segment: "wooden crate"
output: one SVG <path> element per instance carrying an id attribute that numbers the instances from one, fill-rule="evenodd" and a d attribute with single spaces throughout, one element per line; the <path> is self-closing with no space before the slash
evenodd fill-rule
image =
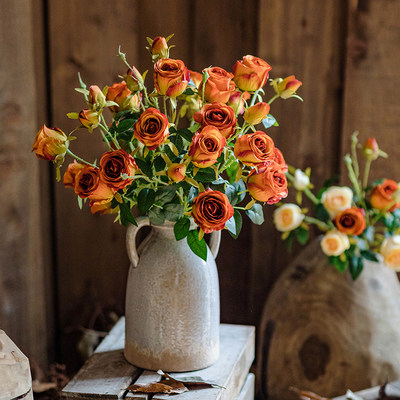
<path id="1" fill-rule="evenodd" d="M 134 383 L 148 383 L 160 380 L 160 376 L 153 371 L 149 371 L 138 368 L 128 363 L 123 356 L 123 352 L 125 332 L 125 319 L 121 319 L 97 348 L 94 354 L 87 361 L 78 373 L 63 390 L 62 394 L 65 399 L 116 399 L 145 400 L 149 399 L 156 400 L 171 399 L 169 395 L 155 395 L 137 394 L 126 391 L 126 387 Z M 211 366 L 202 370 L 183 373 L 170 373 L 174 378 L 194 376 L 211 381 L 225 388 L 213 388 L 194 390 L 178 395 L 174 395 L 173 398 L 188 400 L 206 399 L 211 400 L 249 400 L 254 398 L 254 375 L 248 373 L 254 358 L 255 348 L 255 328 L 251 326 L 221 324 L 220 335 L 220 359 Z"/>

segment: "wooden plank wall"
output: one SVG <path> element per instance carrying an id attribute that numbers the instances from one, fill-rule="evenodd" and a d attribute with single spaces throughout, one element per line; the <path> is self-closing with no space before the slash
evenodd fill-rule
<path id="1" fill-rule="evenodd" d="M 75 341 L 81 326 L 96 327 L 96 319 L 107 310 L 122 314 L 128 261 L 125 251 L 124 228 L 112 222 L 112 217 L 91 216 L 88 209 L 79 210 L 75 195 L 60 184 L 49 184 L 53 178 L 47 167 L 42 167 L 41 204 L 50 204 L 51 211 L 38 207 L 37 162 L 29 153 L 29 147 L 39 126 L 44 122 L 69 132 L 76 124 L 65 117 L 67 112 L 78 111 L 84 106 L 81 95 L 75 92 L 78 71 L 87 84 L 110 85 L 126 70 L 116 55 L 119 44 L 128 56 L 129 61 L 143 71 L 151 68 L 145 37 L 175 33 L 172 57 L 183 59 L 188 67 L 198 71 L 212 64 L 231 69 L 235 61 L 246 54 L 259 55 L 272 65 L 271 77 L 294 75 L 305 83 L 299 92 L 305 100 L 303 104 L 293 99 L 273 103 L 272 112 L 281 125 L 270 132 L 290 163 L 303 168 L 311 165 L 315 182 L 320 185 L 328 176 L 341 170 L 341 155 L 346 152 L 350 133 L 358 128 L 364 138 L 375 134 L 382 146 L 392 152 L 390 177 L 400 180 L 396 167 L 400 165 L 397 129 L 400 117 L 397 91 L 400 81 L 399 66 L 400 2 L 396 0 L 235 0 L 170 0 L 121 0 L 117 2 L 80 0 L 59 1 L 9 0 L 0 13 L 1 49 L 14 58 L 2 57 L 1 84 L 13 86 L 0 94 L 1 104 L 6 104 L 13 92 L 20 93 L 22 89 L 30 101 L 17 97 L 24 106 L 23 130 L 16 126 L 1 107 L 2 135 L 0 161 L 11 169 L 0 170 L 3 193 L 14 189 L 13 195 L 2 196 L 1 218 L 9 239 L 1 241 L 0 285 L 4 287 L 7 264 L 21 242 L 26 246 L 15 260 L 15 279 L 33 271 L 37 290 L 29 292 L 34 302 L 28 321 L 37 315 L 35 310 L 44 310 L 46 301 L 50 304 L 37 324 L 29 323 L 33 332 L 26 338 L 27 348 L 40 348 L 47 354 L 46 345 L 61 351 L 56 357 L 71 364 L 76 360 Z M 278 235 L 270 223 L 273 208 L 266 211 L 267 222 L 261 227 L 246 222 L 238 242 L 224 233 L 218 263 L 221 291 L 221 317 L 223 322 L 258 324 L 264 300 L 285 265 L 300 249 L 295 247 L 292 255 L 287 255 Z M 101 145 L 86 131 L 78 131 L 79 140 L 71 145 L 73 151 L 91 158 L 98 157 Z M 16 135 L 24 139 L 23 158 L 26 167 L 21 174 L 18 163 L 10 164 L 7 143 L 17 146 Z M 14 220 L 7 217 L 17 205 L 27 207 L 24 215 L 31 230 L 22 230 L 13 238 Z M 16 183 L 18 174 L 19 184 L 28 182 L 32 200 L 26 205 L 21 188 L 4 184 L 5 180 Z M 0 328 L 12 324 L 5 314 L 5 288 L 0 291 Z M 13 333 L 24 341 L 21 326 L 17 324 Z M 37 234 L 37 222 L 41 217 L 44 227 L 42 235 Z M 387 172 L 388 164 L 381 161 L 378 167 L 380 173 Z M 48 325 L 50 334 L 49 340 L 39 335 Z M 43 251 L 38 251 L 41 240 L 48 244 Z M 32 335 L 42 338 L 39 347 Z M 38 91 L 32 84 L 35 72 Z M 33 30 L 19 29 L 27 23 Z M 30 55 L 22 61 L 21 53 Z"/>

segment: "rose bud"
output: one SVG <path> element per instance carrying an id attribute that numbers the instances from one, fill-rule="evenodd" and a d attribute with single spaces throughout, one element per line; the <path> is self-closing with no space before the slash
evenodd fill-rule
<path id="1" fill-rule="evenodd" d="M 275 147 L 274 153 L 274 157 L 273 161 L 280 166 L 283 172 L 286 173 L 288 170 L 288 166 L 284 158 L 282 153 L 279 149 Z"/>
<path id="2" fill-rule="evenodd" d="M 173 181 L 176 182 L 180 182 L 184 180 L 186 176 L 186 168 L 187 168 L 185 164 L 173 163 L 168 167 L 167 173 L 168 177 Z"/>
<path id="3" fill-rule="evenodd" d="M 142 89 L 144 82 L 143 83 L 143 78 L 139 71 L 133 66 L 132 68 L 128 70 L 126 75 L 124 76 L 127 86 L 132 92 L 136 92 Z"/>
<path id="4" fill-rule="evenodd" d="M 219 67 L 213 67 L 211 68 L 207 68 L 206 70 L 209 76 L 203 88 L 203 83 L 201 83 L 199 90 L 201 96 L 204 90 L 204 99 L 208 102 L 212 103 L 214 102 L 227 103 L 231 95 L 235 90 L 235 84 L 232 80 L 233 74 L 229 73 L 225 70 Z"/>
<path id="5" fill-rule="evenodd" d="M 297 90 L 302 84 L 303 83 L 295 79 L 294 75 L 287 77 L 284 79 L 280 78 L 274 79 L 271 83 L 275 91 L 281 98 L 286 99 L 294 95 Z"/>
<path id="6" fill-rule="evenodd" d="M 347 187 L 330 186 L 322 195 L 321 201 L 327 211 L 332 219 L 334 219 L 338 213 L 347 209 L 351 207 L 353 197 L 353 193 L 351 189 Z"/>
<path id="7" fill-rule="evenodd" d="M 93 85 L 89 87 L 89 91 L 88 100 L 90 104 L 91 104 L 93 109 L 97 110 L 98 109 L 103 109 L 106 105 L 106 97 L 99 87 L 97 85 Z"/>
<path id="8" fill-rule="evenodd" d="M 115 83 L 110 87 L 108 87 L 106 98 L 107 101 L 113 101 L 119 105 L 120 106 L 110 106 L 109 108 L 111 111 L 116 113 L 123 109 L 124 104 L 127 99 L 131 94 L 132 93 L 127 86 L 126 82 L 124 81 L 120 83 Z"/>
<path id="9" fill-rule="evenodd" d="M 366 229 L 366 225 L 365 216 L 364 210 L 356 207 L 352 207 L 348 209 L 341 212 L 336 216 L 334 221 L 336 226 L 339 231 L 345 234 L 358 236 Z"/>
<path id="10" fill-rule="evenodd" d="M 156 89 L 159 94 L 171 97 L 176 97 L 182 94 L 186 89 L 189 82 L 190 74 L 183 61 L 166 58 L 159 60 L 154 66 L 154 80 Z"/>
<path id="11" fill-rule="evenodd" d="M 230 97 L 227 104 L 233 108 L 234 109 L 236 114 L 242 114 L 244 111 L 245 101 L 249 99 L 250 98 L 250 94 L 246 91 L 246 92 L 235 91 Z"/>
<path id="12" fill-rule="evenodd" d="M 85 164 L 81 163 L 78 163 L 75 159 L 74 162 L 69 164 L 64 174 L 63 181 L 64 186 L 67 187 L 74 188 L 75 186 L 75 179 L 76 175 L 79 171 L 85 167 Z"/>
<path id="13" fill-rule="evenodd" d="M 397 202 L 397 198 L 396 193 L 398 190 L 398 184 L 394 181 L 389 179 L 385 179 L 382 183 L 376 186 L 372 190 L 370 200 L 371 205 L 376 209 L 381 210 L 385 210 L 391 212 L 400 206 Z"/>
<path id="14" fill-rule="evenodd" d="M 272 162 L 275 156 L 275 146 L 272 138 L 262 131 L 257 131 L 253 133 L 240 136 L 237 140 L 234 147 L 234 156 L 247 166 L 255 166 L 261 163 Z"/>
<path id="15" fill-rule="evenodd" d="M 259 124 L 268 114 L 270 109 L 270 105 L 264 102 L 260 102 L 246 109 L 243 116 L 244 119 L 248 124 L 253 125 Z"/>
<path id="16" fill-rule="evenodd" d="M 200 193 L 193 201 L 193 205 L 191 214 L 194 219 L 196 224 L 206 233 L 209 233 L 223 229 L 225 227 L 225 223 L 233 216 L 234 210 L 227 197 L 224 193 L 208 189 L 205 191 Z"/>
<path id="17" fill-rule="evenodd" d="M 382 151 L 379 147 L 377 142 L 375 138 L 368 138 L 365 143 L 363 149 L 363 155 L 367 161 L 372 161 L 376 160 L 378 157 L 388 158 L 388 154 Z"/>
<path id="18" fill-rule="evenodd" d="M 37 157 L 45 160 L 52 161 L 62 159 L 67 151 L 69 144 L 68 137 L 58 128 L 49 128 L 44 124 L 37 133 L 32 147 L 32 151 L 35 151 Z"/>
<path id="19" fill-rule="evenodd" d="M 267 81 L 271 67 L 269 64 L 260 58 L 249 55 L 245 55 L 242 60 L 237 61 L 233 68 L 234 80 L 237 86 L 243 91 L 248 91 L 252 92 L 257 90 L 263 87 Z"/>
<path id="20" fill-rule="evenodd" d="M 221 134 L 217 128 L 213 126 L 207 126 L 193 136 L 191 144 L 189 145 L 188 154 L 192 158 L 191 160 L 194 165 L 199 168 L 205 168 L 213 165 L 221 154 L 223 149 L 226 144 L 226 139 Z"/>
<path id="21" fill-rule="evenodd" d="M 384 264 L 388 267 L 396 271 L 400 271 L 400 235 L 395 235 L 385 239 L 382 244 L 380 251 L 384 259 Z"/>
<path id="22" fill-rule="evenodd" d="M 112 208 L 111 203 L 112 205 L 112 201 L 107 200 L 104 200 L 100 201 L 90 202 L 91 211 L 92 215 L 96 213 L 100 215 L 110 214 L 118 212 L 119 207 Z"/>
<path id="23" fill-rule="evenodd" d="M 310 184 L 310 179 L 308 175 L 301 170 L 300 169 L 296 169 L 294 175 L 293 185 L 297 191 L 304 191 Z"/>
<path id="24" fill-rule="evenodd" d="M 166 38 L 161 36 L 158 36 L 152 41 L 151 50 L 152 55 L 156 55 L 160 58 L 168 58 L 169 56 L 169 50 Z"/>
<path id="25" fill-rule="evenodd" d="M 247 187 L 252 197 L 257 200 L 268 204 L 272 204 L 276 203 L 282 199 L 287 197 L 288 193 L 287 186 L 287 179 L 281 168 L 277 164 L 273 163 L 269 165 L 264 164 L 255 169 L 253 169 L 248 176 Z"/>
<path id="26" fill-rule="evenodd" d="M 122 149 L 113 151 L 109 151 L 103 154 L 100 160 L 100 177 L 109 187 L 117 191 L 126 187 L 133 181 L 133 176 L 138 168 L 134 159 L 132 156 Z M 128 175 L 128 179 L 123 179 L 122 174 Z"/>
<path id="27" fill-rule="evenodd" d="M 200 112 L 197 112 L 194 116 L 194 120 L 199 123 L 200 123 L 202 128 L 206 126 L 213 126 L 217 128 L 223 136 L 227 139 L 233 135 L 236 124 L 237 119 L 235 116 L 234 110 L 229 106 L 222 103 L 213 103 L 204 105 Z"/>
<path id="28" fill-rule="evenodd" d="M 273 214 L 273 219 L 276 229 L 281 232 L 291 231 L 295 229 L 300 226 L 304 219 L 304 215 L 298 205 L 289 203 L 282 206 L 276 209 Z"/>
<path id="29" fill-rule="evenodd" d="M 201 83 L 203 78 L 202 74 L 195 71 L 189 70 L 190 74 L 190 78 L 193 83 L 196 87 L 196 88 L 200 88 L 199 87 Z"/>
<path id="30" fill-rule="evenodd" d="M 114 195 L 114 191 L 103 182 L 100 178 L 100 170 L 89 165 L 86 165 L 76 173 L 75 178 L 75 183 L 74 188 L 75 192 L 79 197 L 84 198 L 88 198 L 93 201 L 111 200 Z"/>
<path id="31" fill-rule="evenodd" d="M 323 252 L 328 256 L 338 256 L 342 254 L 346 250 L 350 247 L 350 243 L 347 235 L 342 233 L 335 229 L 333 229 L 325 234 L 320 244 Z"/>
<path id="32" fill-rule="evenodd" d="M 100 120 L 99 113 L 96 111 L 91 110 L 87 109 L 83 109 L 79 114 L 79 120 L 83 126 L 87 128 L 90 133 L 99 125 Z"/>
<path id="33" fill-rule="evenodd" d="M 133 95 L 124 102 L 123 107 L 125 109 L 133 110 L 135 111 L 139 111 L 140 109 L 142 94 L 140 93 L 135 93 L 137 94 Z"/>
<path id="34" fill-rule="evenodd" d="M 137 121 L 134 126 L 134 135 L 137 139 L 151 150 L 152 150 L 161 145 L 165 141 L 169 134 L 169 126 L 167 117 L 162 113 L 158 110 L 154 108 L 149 108 L 143 112 Z"/>

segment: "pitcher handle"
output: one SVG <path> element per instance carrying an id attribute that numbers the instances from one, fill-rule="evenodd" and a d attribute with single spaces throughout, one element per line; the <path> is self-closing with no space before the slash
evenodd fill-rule
<path id="1" fill-rule="evenodd" d="M 136 237 L 138 232 L 142 227 L 146 226 L 150 226 L 150 222 L 148 217 L 144 216 L 137 218 L 137 226 L 130 224 L 127 229 L 126 240 L 127 253 L 133 267 L 136 268 L 139 262 L 139 257 L 136 244 Z"/>
<path id="2" fill-rule="evenodd" d="M 221 238 L 221 231 L 219 230 L 220 231 L 215 231 L 211 232 L 210 237 L 209 246 L 214 259 L 217 257 L 219 250 Z"/>

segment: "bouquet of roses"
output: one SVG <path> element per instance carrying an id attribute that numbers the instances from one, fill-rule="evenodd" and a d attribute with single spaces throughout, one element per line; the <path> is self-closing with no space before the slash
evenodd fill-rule
<path id="1" fill-rule="evenodd" d="M 77 113 L 68 113 L 68 118 L 79 120 L 79 125 L 67 135 L 61 129 L 42 126 L 35 138 L 33 149 L 38 157 L 52 161 L 57 165 L 57 179 L 61 180 L 60 169 L 67 154 L 75 160 L 68 165 L 63 177 L 64 185 L 73 189 L 78 197 L 79 206 L 87 199 L 92 213 L 105 214 L 115 213 L 122 224 L 137 224 L 130 210 L 135 206 L 155 224 L 163 224 L 165 220 L 174 222 L 174 230 L 177 241 L 187 237 L 188 244 L 195 253 L 205 259 L 207 252 L 203 234 L 226 228 L 236 239 L 242 226 L 241 210 L 256 224 L 263 223 L 262 203 L 272 204 L 287 196 L 286 163 L 280 150 L 275 147 L 273 138 L 254 127 L 260 124 L 266 129 L 279 124 L 269 112 L 271 103 L 278 98 L 298 97 L 296 91 L 302 83 L 292 76 L 270 80 L 275 93 L 268 102 L 263 102 L 264 88 L 269 76 L 270 65 L 260 58 L 248 55 L 236 62 L 231 73 L 219 67 L 208 67 L 200 73 L 188 70 L 183 61 L 169 58 L 171 36 L 148 39 L 154 68 L 151 93 L 145 85 L 146 72 L 142 74 L 127 62 L 125 54 L 119 50 L 118 54 L 128 69 L 122 81 L 102 90 L 94 85 L 87 88 L 79 75 L 80 87 L 75 90 L 83 94 L 88 107 Z M 76 137 L 72 135 L 79 129 L 85 129 L 102 140 L 107 149 L 96 163 L 87 161 L 70 151 L 70 144 Z M 247 192 L 250 198 L 245 205 L 239 205 L 246 197 Z M 104 115 L 107 108 L 111 113 L 111 121 Z M 193 229 L 192 220 L 198 225 Z"/>
<path id="2" fill-rule="evenodd" d="M 352 135 L 351 148 L 351 154 L 347 154 L 344 159 L 352 187 L 332 185 L 332 180 L 328 181 L 316 197 L 311 190 L 313 186 L 310 182 L 310 168 L 303 171 L 290 167 L 286 175 L 291 184 L 297 191 L 296 204 L 288 204 L 280 205 L 274 212 L 274 223 L 276 228 L 282 232 L 282 237 L 290 248 L 293 239 L 297 238 L 299 243 L 304 244 L 308 241 L 310 225 L 316 225 L 324 234 L 320 243 L 323 252 L 328 256 L 329 262 L 342 272 L 348 268 L 353 279 L 357 278 L 363 270 L 364 260 L 378 261 L 382 257 L 385 265 L 397 271 L 400 271 L 400 192 L 398 183 L 390 179 L 382 179 L 377 181 L 369 182 L 369 176 L 371 163 L 380 157 L 387 158 L 387 154 L 380 149 L 375 138 L 369 138 L 362 147 L 357 139 L 358 131 Z M 314 206 L 315 216 L 309 216 L 307 209 L 301 209 L 303 192 L 313 202 Z M 363 173 L 361 173 L 358 158 L 358 152 L 361 148 L 365 162 Z"/>

